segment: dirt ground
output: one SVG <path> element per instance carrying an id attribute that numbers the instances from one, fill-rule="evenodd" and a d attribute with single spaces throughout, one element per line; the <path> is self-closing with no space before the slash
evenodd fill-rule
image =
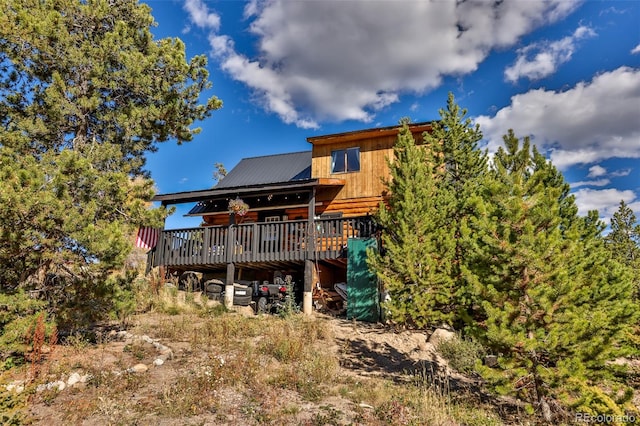
<path id="1" fill-rule="evenodd" d="M 179 338 L 165 338 L 149 332 L 140 340 L 139 330 L 152 330 L 168 317 L 164 314 L 138 315 L 128 329 L 129 335 L 104 328 L 96 343 L 79 342 L 58 346 L 50 353 L 46 364 L 47 374 L 51 381 L 64 380 L 74 371 L 91 375 L 87 383 L 79 383 L 61 390 L 56 388 L 41 390 L 30 397 L 29 420 L 35 424 L 51 425 L 66 424 L 98 425 L 111 424 L 204 424 L 208 425 L 229 424 L 367 424 L 367 411 L 375 408 L 365 401 L 357 404 L 352 399 L 333 391 L 312 402 L 287 389 L 280 390 L 277 395 L 263 395 L 249 402 L 246 393 L 233 386 L 217 388 L 217 412 L 201 413 L 179 419 L 157 415 L 158 399 L 163 399 L 172 383 L 179 379 L 196 359 L 206 355 L 193 353 L 191 344 Z M 361 323 L 315 313 L 323 327 L 328 327 L 331 338 L 317 349 L 337 356 L 339 363 L 336 378 L 357 385 L 368 378 L 389 380 L 395 382 L 406 381 L 410 372 L 420 370 L 432 374 L 444 368 L 445 362 L 437 354 L 425 333 L 411 331 L 393 332 L 379 324 Z M 264 405 L 266 400 L 289 403 L 291 414 L 280 422 L 272 416 L 262 421 L 252 410 L 251 406 Z M 107 378 L 97 379 L 101 372 L 110 372 Z M 240 313 L 245 316 L 254 315 L 248 310 Z M 169 396 L 162 404 L 172 404 Z M 103 397 L 95 392 L 104 392 Z M 150 407 L 147 413 L 144 406 Z"/>

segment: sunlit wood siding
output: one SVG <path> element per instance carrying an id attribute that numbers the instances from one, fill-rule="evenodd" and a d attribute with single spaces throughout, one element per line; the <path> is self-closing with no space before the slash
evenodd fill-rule
<path id="1" fill-rule="evenodd" d="M 315 209 L 319 213 L 342 212 L 346 216 L 357 216 L 371 213 L 376 210 L 386 195 L 386 188 L 383 181 L 391 178 L 387 160 L 393 161 L 393 148 L 397 138 L 398 128 L 372 129 L 367 131 L 348 133 L 307 139 L 313 144 L 312 155 L 312 178 L 339 178 L 345 180 L 345 185 L 338 191 L 322 190 L 317 194 L 317 200 L 323 204 Z M 360 151 L 360 170 L 356 172 L 331 173 L 332 151 L 342 150 L 358 147 Z M 412 132 L 417 143 L 421 143 L 423 139 L 422 133 L 430 128 L 430 124 L 422 123 L 412 127 Z"/>
<path id="2" fill-rule="evenodd" d="M 333 143 L 324 145 L 314 145 L 312 155 L 312 178 L 340 178 L 346 181 L 345 185 L 336 195 L 335 199 L 344 199 L 379 196 L 385 188 L 380 178 L 389 178 L 389 172 L 385 158 L 393 158 L 393 147 L 396 137 L 391 135 L 379 138 Z M 360 147 L 360 172 L 331 173 L 331 155 L 332 151 L 345 149 L 355 147 Z"/>

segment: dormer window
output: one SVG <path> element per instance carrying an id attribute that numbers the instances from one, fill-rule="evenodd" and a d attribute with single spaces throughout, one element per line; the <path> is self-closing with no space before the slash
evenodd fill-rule
<path id="1" fill-rule="evenodd" d="M 331 156 L 332 160 L 331 165 L 331 173 L 335 173 L 356 172 L 360 170 L 360 148 L 357 147 L 332 151 Z"/>

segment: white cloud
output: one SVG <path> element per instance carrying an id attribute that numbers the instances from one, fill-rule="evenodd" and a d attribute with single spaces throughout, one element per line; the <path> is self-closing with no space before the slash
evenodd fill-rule
<path id="1" fill-rule="evenodd" d="M 630 190 L 606 189 L 593 189 L 585 188 L 574 192 L 575 197 L 578 208 L 578 214 L 582 215 L 586 215 L 589 210 L 598 210 L 601 219 L 608 223 L 615 212 L 618 208 L 621 200 L 630 205 L 633 210 L 637 211 L 640 206 L 640 202 L 636 202 L 636 194 Z"/>
<path id="2" fill-rule="evenodd" d="M 567 91 L 559 92 L 538 89 L 513 96 L 510 105 L 499 110 L 493 117 L 480 116 L 475 119 L 480 125 L 490 150 L 495 151 L 502 143 L 502 137 L 511 127 L 518 137 L 529 136 L 541 151 L 550 153 L 550 158 L 558 168 L 565 169 L 571 165 L 595 163 L 607 158 L 640 158 L 640 122 L 638 118 L 640 107 L 640 69 L 623 67 L 598 75 L 590 82 L 581 82 Z"/>
<path id="3" fill-rule="evenodd" d="M 588 177 L 598 177 L 603 176 L 607 174 L 607 169 L 599 165 L 595 165 L 591 167 L 590 166 Z"/>
<path id="4" fill-rule="evenodd" d="M 605 178 L 606 179 L 601 179 L 586 181 L 580 181 L 572 183 L 570 183 L 570 185 L 572 189 L 585 186 L 591 186 L 600 187 L 608 185 L 611 181 L 610 180 Z"/>
<path id="5" fill-rule="evenodd" d="M 184 9 L 189 13 L 190 19 L 195 25 L 201 28 L 209 30 L 218 31 L 220 24 L 220 17 L 215 13 L 209 12 L 205 4 L 202 0 L 185 0 Z"/>
<path id="6" fill-rule="evenodd" d="M 640 44 L 639 44 L 631 50 L 631 54 L 636 54 L 640 53 Z"/>
<path id="7" fill-rule="evenodd" d="M 475 70 L 493 48 L 510 46 L 535 28 L 562 18 L 574 11 L 581 1 L 556 0 L 512 2 L 494 2 L 476 1 L 396 2 L 387 0 L 336 2 L 315 1 L 303 2 L 285 0 L 253 1 L 245 6 L 244 17 L 249 26 L 248 30 L 257 40 L 257 54 L 254 58 L 236 48 L 233 42 L 210 26 L 212 53 L 226 72 L 252 89 L 257 99 L 265 109 L 279 115 L 283 121 L 303 127 L 315 127 L 320 120 L 355 120 L 371 122 L 377 111 L 397 101 L 403 92 L 423 93 L 440 85 L 443 76 L 467 74 Z M 194 22 L 201 22 L 200 15 L 212 15 L 202 0 L 189 0 L 189 5 L 198 5 L 197 9 L 187 9 Z"/>
<path id="8" fill-rule="evenodd" d="M 579 26 L 572 35 L 553 42 L 543 42 L 535 43 L 517 50 L 518 55 L 516 62 L 505 70 L 505 78 L 511 82 L 515 82 L 521 78 L 527 78 L 531 80 L 537 80 L 552 74 L 555 72 L 558 66 L 569 61 L 576 48 L 576 44 L 579 40 L 597 35 L 591 28 L 584 26 Z"/>
<path id="9" fill-rule="evenodd" d="M 630 174 L 632 170 L 630 169 L 621 169 L 610 173 L 610 176 L 615 177 L 621 177 L 626 176 Z"/>

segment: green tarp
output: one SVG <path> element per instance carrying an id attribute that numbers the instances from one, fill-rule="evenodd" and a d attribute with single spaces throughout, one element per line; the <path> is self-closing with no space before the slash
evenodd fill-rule
<path id="1" fill-rule="evenodd" d="M 368 248 L 377 249 L 377 244 L 375 239 L 369 239 L 349 238 L 347 246 L 347 251 L 348 255 L 347 262 L 347 318 L 371 322 L 377 322 L 379 319 L 379 294 L 377 280 L 374 274 L 369 271 L 366 260 Z"/>

